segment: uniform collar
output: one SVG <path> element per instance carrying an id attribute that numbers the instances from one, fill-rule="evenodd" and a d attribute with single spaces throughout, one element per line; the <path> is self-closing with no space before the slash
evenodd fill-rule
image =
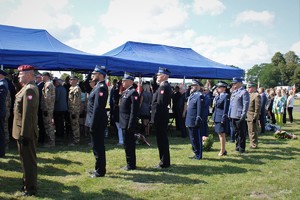
<path id="1" fill-rule="evenodd" d="M 168 83 L 168 81 L 166 80 L 162 82 L 161 81 L 160 86 L 162 86 L 166 83 Z"/>
<path id="2" fill-rule="evenodd" d="M 127 89 L 122 92 L 125 93 L 132 89 L 133 87 L 133 85 L 131 85 L 131 86 L 127 88 Z"/>

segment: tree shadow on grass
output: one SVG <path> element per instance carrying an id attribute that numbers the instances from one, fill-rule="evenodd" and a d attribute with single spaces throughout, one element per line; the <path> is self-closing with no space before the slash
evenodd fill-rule
<path id="1" fill-rule="evenodd" d="M 53 158 L 46 158 L 38 157 L 37 159 L 37 163 L 44 164 L 53 164 L 51 165 L 58 164 L 63 164 L 68 165 L 73 164 L 82 165 L 83 163 L 77 161 L 60 158 L 58 154 L 58 156 L 53 156 Z"/>
<path id="2" fill-rule="evenodd" d="M 194 174 L 207 176 L 211 176 L 221 174 L 233 174 L 246 173 L 248 170 L 245 168 L 229 165 L 217 166 L 203 165 L 202 166 L 200 162 L 199 165 L 184 165 L 172 164 L 170 168 L 162 169 L 155 169 L 147 168 L 141 169 L 142 171 L 155 172 L 159 172 L 175 174 L 184 174 L 182 175 Z"/>
<path id="3" fill-rule="evenodd" d="M 111 190 L 103 189 L 96 193 L 94 192 L 82 192 L 78 186 L 67 186 L 61 183 L 55 181 L 51 181 L 46 179 L 38 179 L 38 191 L 36 197 L 38 199 L 46 199 L 44 198 L 53 199 L 110 199 L 132 199 L 143 200 L 143 198 L 134 198 L 130 195 Z M 0 195 L 0 199 L 17 199 L 20 197 L 16 196 L 22 194 L 18 191 L 21 187 L 21 179 L 17 178 L 5 177 L 0 177 L 0 185 L 1 191 L 7 195 L 4 197 Z"/>
<path id="4" fill-rule="evenodd" d="M 62 176 L 62 177 L 70 175 L 80 175 L 80 173 L 76 172 L 69 172 L 65 170 L 54 167 L 51 165 L 45 165 L 41 167 L 38 167 L 38 174 L 42 175 L 51 176 Z"/>
<path id="5" fill-rule="evenodd" d="M 20 161 L 16 159 L 11 159 L 7 160 L 7 162 L 0 162 L 0 168 L 5 171 L 10 171 L 19 172 L 23 171 L 21 169 Z"/>
<path id="6" fill-rule="evenodd" d="M 219 158 L 206 158 L 207 160 L 217 162 L 230 162 L 240 164 L 256 164 L 258 165 L 265 164 L 265 161 L 262 160 L 283 160 L 281 161 L 287 160 L 291 160 L 296 159 L 293 156 L 299 155 L 300 151 L 300 148 L 295 148 L 291 147 L 287 148 L 275 147 L 260 147 L 259 149 L 251 151 L 248 151 L 246 155 L 231 157 L 230 156 Z"/>
<path id="7" fill-rule="evenodd" d="M 288 142 L 288 140 L 279 139 L 275 139 L 259 138 L 259 143 L 266 144 L 271 144 L 280 145 L 287 144 Z"/>
<path id="8" fill-rule="evenodd" d="M 62 176 L 73 175 L 77 175 L 81 173 L 72 172 L 68 172 L 65 170 L 53 167 L 53 164 L 51 163 L 48 164 L 50 165 L 46 165 L 42 166 L 43 167 L 38 166 L 38 174 L 46 175 L 51 176 Z M 11 159 L 6 162 L 0 162 L 0 165 L 1 169 L 5 171 L 18 172 L 22 173 L 22 170 L 21 165 L 19 160 L 15 159 Z M 39 165 L 39 160 L 38 163 Z"/>
<path id="9" fill-rule="evenodd" d="M 187 185 L 202 184 L 207 184 L 207 182 L 202 180 L 200 180 L 197 178 L 194 179 L 186 177 L 178 176 L 177 174 L 164 172 L 163 174 L 159 173 L 154 174 L 144 173 L 138 173 L 138 171 L 136 171 L 132 173 L 118 173 L 119 176 L 115 175 L 109 176 L 112 178 L 120 178 L 121 175 L 123 179 L 125 179 L 130 180 L 134 182 L 143 183 L 154 183 L 173 184 L 183 184 Z"/>

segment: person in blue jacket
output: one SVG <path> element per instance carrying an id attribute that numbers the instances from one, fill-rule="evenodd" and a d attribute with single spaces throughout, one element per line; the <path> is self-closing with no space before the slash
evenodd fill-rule
<path id="1" fill-rule="evenodd" d="M 250 99 L 248 91 L 243 88 L 243 78 L 234 77 L 232 82 L 234 90 L 231 96 L 229 110 L 228 114 L 233 125 L 233 130 L 235 134 L 236 138 L 236 150 L 240 153 L 245 153 L 246 143 L 247 126 L 246 122 L 246 118 L 249 107 L 249 101 Z"/>
<path id="2" fill-rule="evenodd" d="M 186 119 L 185 124 L 188 129 L 192 146 L 194 152 L 194 156 L 190 158 L 199 160 L 202 159 L 202 139 L 203 133 L 201 133 L 201 126 L 203 126 L 204 108 L 204 95 L 199 91 L 200 89 L 200 82 L 196 80 L 192 80 L 190 95 L 187 102 L 187 108 Z"/>
<path id="3" fill-rule="evenodd" d="M 227 155 L 227 152 L 225 148 L 226 138 L 226 133 L 228 128 L 229 123 L 228 122 L 229 118 L 228 117 L 228 112 L 230 100 L 229 94 L 226 92 L 227 84 L 226 82 L 220 81 L 217 85 L 217 89 L 218 95 L 214 98 L 215 106 L 213 117 L 213 120 L 215 124 L 215 132 L 218 133 L 220 141 L 221 147 L 220 151 L 218 155 L 223 156 Z"/>

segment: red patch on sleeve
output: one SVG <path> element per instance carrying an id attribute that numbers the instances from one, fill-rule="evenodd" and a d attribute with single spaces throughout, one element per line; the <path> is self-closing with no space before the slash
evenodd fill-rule
<path id="1" fill-rule="evenodd" d="M 161 89 L 160 94 L 164 94 L 164 90 L 162 90 Z"/>
<path id="2" fill-rule="evenodd" d="M 99 96 L 103 96 L 103 92 L 99 92 Z"/>
<path id="3" fill-rule="evenodd" d="M 28 100 L 32 100 L 33 96 L 32 98 L 32 95 L 28 95 L 27 98 Z"/>

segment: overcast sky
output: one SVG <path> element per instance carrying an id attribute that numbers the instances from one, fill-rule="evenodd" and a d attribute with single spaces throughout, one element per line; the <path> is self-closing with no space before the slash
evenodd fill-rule
<path id="1" fill-rule="evenodd" d="M 32 28 L 46 29 L 52 35 L 67 45 L 90 53 L 101 54 L 119 46 L 128 41 L 134 41 L 169 45 L 174 46 L 191 48 L 204 56 L 223 64 L 234 65 L 244 69 L 249 69 L 254 65 L 270 61 L 275 52 L 285 53 L 292 50 L 300 57 L 300 0 L 0 0 L 0 24 Z"/>

